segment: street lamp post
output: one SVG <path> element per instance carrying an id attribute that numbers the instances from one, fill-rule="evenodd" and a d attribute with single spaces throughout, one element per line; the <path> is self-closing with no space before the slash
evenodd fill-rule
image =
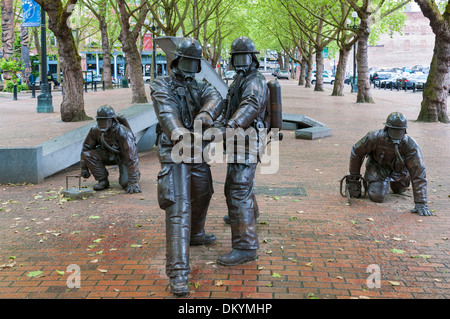
<path id="1" fill-rule="evenodd" d="M 152 24 L 151 23 L 152 37 L 152 53 L 151 72 L 151 82 L 152 84 L 155 78 L 156 80 L 157 75 L 156 58 L 156 50 L 155 33 L 156 29 L 157 31 L 157 26 L 155 26 L 155 19 L 153 15 L 150 16 L 150 17 Z M 149 25 L 148 20 L 146 20 L 146 24 Z"/>
<path id="2" fill-rule="evenodd" d="M 353 47 L 353 75 L 351 87 L 351 93 L 357 93 L 358 89 L 357 87 L 356 76 L 356 42 L 355 42 Z M 352 11 L 353 25 L 350 25 L 351 21 L 350 19 L 347 19 L 347 27 L 351 28 L 356 31 L 358 29 L 358 25 L 356 23 L 356 19 L 358 16 L 357 12 L 354 11 L 353 13 Z"/>
<path id="3" fill-rule="evenodd" d="M 41 76 L 40 74 L 41 82 L 41 94 L 37 98 L 38 104 L 37 109 L 37 113 L 54 113 L 52 102 L 52 96 L 50 92 L 48 84 L 47 69 L 47 57 L 46 34 L 46 17 L 45 10 L 41 9 Z"/>
<path id="4" fill-rule="evenodd" d="M 156 27 L 153 21 L 152 28 L 152 57 L 153 75 L 153 80 L 156 79 L 157 75 L 156 58 L 156 50 L 155 35 Z"/>

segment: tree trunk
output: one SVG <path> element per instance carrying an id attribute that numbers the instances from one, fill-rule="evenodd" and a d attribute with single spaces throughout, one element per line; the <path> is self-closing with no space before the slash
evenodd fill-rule
<path id="1" fill-rule="evenodd" d="M 450 45 L 449 41 L 450 37 L 449 35 L 443 36 L 437 34 L 435 40 L 435 46 L 429 74 L 425 86 L 423 93 L 423 99 L 421 105 L 421 110 L 417 120 L 424 122 L 438 122 L 449 123 L 449 119 L 447 113 L 447 101 L 449 86 L 448 87 L 449 79 Z"/>
<path id="2" fill-rule="evenodd" d="M 127 63 L 129 77 L 131 82 L 132 98 L 132 103 L 148 103 L 148 99 L 145 90 L 145 84 L 143 78 L 141 56 L 138 48 L 136 44 L 139 35 L 139 31 L 144 22 L 146 14 L 150 9 L 146 4 L 140 9 L 138 21 L 132 30 L 130 26 L 130 15 L 127 11 L 126 5 L 124 0 L 117 1 L 120 12 L 122 25 L 119 37 L 119 39 L 122 44 L 122 48 L 125 54 L 126 63 Z"/>
<path id="3" fill-rule="evenodd" d="M 48 23 L 48 27 L 54 34 L 57 39 L 61 68 L 64 77 L 63 82 L 64 96 L 60 108 L 62 122 L 75 122 L 93 119 L 86 115 L 84 107 L 84 96 L 83 89 L 84 83 L 81 65 L 81 58 L 78 52 L 72 33 L 72 31 L 66 23 L 71 13 L 62 3 L 61 0 L 35 0 L 47 13 L 49 18 Z M 70 4 L 76 4 L 77 0 L 72 0 Z"/>
<path id="4" fill-rule="evenodd" d="M 357 98 L 357 103 L 374 103 L 371 93 L 370 86 L 370 76 L 368 64 L 368 42 L 370 30 L 365 20 L 361 19 L 361 23 L 358 30 L 357 60 L 357 77 L 358 75 L 357 84 L 358 89 Z"/>
<path id="5" fill-rule="evenodd" d="M 64 92 L 62 104 L 60 105 L 61 118 L 63 122 L 75 122 L 93 119 L 86 115 L 84 108 L 84 95 L 83 91 L 84 83 L 81 65 L 81 58 L 78 53 L 70 28 L 61 27 L 57 35 L 57 31 L 53 30 L 58 41 L 58 47 L 61 64 L 61 69 L 64 77 L 63 80 L 63 86 Z M 59 25 L 65 26 L 65 22 Z"/>
<path id="6" fill-rule="evenodd" d="M 321 47 L 316 47 L 316 77 L 314 91 L 324 91 L 323 80 L 324 63 L 323 56 L 323 48 Z"/>
<path id="7" fill-rule="evenodd" d="M 339 59 L 338 64 L 336 69 L 335 80 L 333 89 L 332 96 L 344 96 L 345 82 L 344 84 L 347 63 L 350 53 L 350 51 L 342 49 L 340 49 L 339 52 Z"/>
<path id="8" fill-rule="evenodd" d="M 143 78 L 142 70 L 141 57 L 139 53 L 138 47 L 136 45 L 136 39 L 123 36 L 121 31 L 120 40 L 122 44 L 123 52 L 124 50 L 127 66 L 128 74 L 131 82 L 132 96 L 132 103 L 147 103 L 148 101 L 145 90 L 145 86 Z"/>
<path id="9" fill-rule="evenodd" d="M 300 72 L 298 85 L 300 86 L 304 86 L 306 81 L 305 79 L 306 75 L 307 62 L 306 59 L 303 58 L 301 62 L 300 68 Z"/>
<path id="10" fill-rule="evenodd" d="M 307 64 L 307 68 L 305 84 L 305 88 L 309 88 L 311 87 L 312 69 L 313 65 L 311 57 L 308 57 Z"/>
<path id="11" fill-rule="evenodd" d="M 450 64 L 450 3 L 447 3 L 445 10 L 442 14 L 435 2 L 420 0 L 415 0 L 419 5 L 423 13 L 430 21 L 430 25 L 435 35 L 435 44 L 433 56 L 427 81 L 424 88 L 420 114 L 419 115 L 417 121 L 430 122 L 438 122 L 449 123 L 449 118 L 447 112 L 447 102 L 450 76 L 449 72 Z"/>
<path id="12" fill-rule="evenodd" d="M 112 76 L 111 61 L 110 48 L 108 34 L 108 30 L 106 20 L 103 16 L 99 21 L 100 28 L 102 40 L 103 67 L 103 80 L 105 83 L 106 90 L 113 89 Z"/>

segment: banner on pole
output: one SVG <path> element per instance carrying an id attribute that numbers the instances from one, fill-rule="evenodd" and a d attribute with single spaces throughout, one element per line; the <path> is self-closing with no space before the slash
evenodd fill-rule
<path id="1" fill-rule="evenodd" d="M 41 9 L 39 4 L 38 4 L 33 0 L 24 0 L 22 1 L 23 11 L 23 22 L 22 26 L 25 27 L 40 27 L 41 21 Z"/>
<path id="2" fill-rule="evenodd" d="M 152 33 L 148 33 L 144 35 L 144 50 L 142 51 L 152 51 L 153 49 L 153 35 Z"/>

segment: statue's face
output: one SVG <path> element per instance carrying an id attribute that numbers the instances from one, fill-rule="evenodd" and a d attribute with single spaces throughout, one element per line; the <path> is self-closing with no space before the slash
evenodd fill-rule
<path id="1" fill-rule="evenodd" d="M 199 60 L 182 57 L 179 61 L 178 64 L 178 68 L 183 72 L 186 77 L 191 77 L 193 78 L 198 71 L 199 69 L 199 65 L 200 61 Z"/>
<path id="2" fill-rule="evenodd" d="M 404 137 L 406 133 L 406 129 L 402 129 L 388 128 L 388 133 L 389 137 L 393 140 L 402 140 Z"/>
<path id="3" fill-rule="evenodd" d="M 233 65 L 237 72 L 242 71 L 246 72 L 248 70 L 252 63 L 252 58 L 251 54 L 234 54 L 232 58 L 233 60 Z"/>
<path id="4" fill-rule="evenodd" d="M 98 128 L 99 128 L 101 132 L 105 132 L 111 127 L 112 123 L 112 119 L 110 118 L 99 118 L 98 120 L 97 118 L 97 122 Z"/>

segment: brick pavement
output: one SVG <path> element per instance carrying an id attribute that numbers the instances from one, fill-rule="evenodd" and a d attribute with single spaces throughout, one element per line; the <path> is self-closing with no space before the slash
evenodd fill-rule
<path id="1" fill-rule="evenodd" d="M 226 167 L 222 164 L 212 164 L 215 191 L 205 229 L 218 237 L 216 245 L 191 248 L 191 299 L 209 298 L 328 299 L 366 298 L 437 299 L 450 298 L 450 251 L 449 247 L 450 211 L 450 166 L 448 162 L 450 134 L 449 125 L 413 122 L 419 111 L 420 93 L 373 90 L 376 105 L 358 105 L 354 94 L 347 93 L 346 97 L 330 97 L 331 87 L 327 86 L 324 93 L 297 86 L 293 80 L 282 81 L 284 112 L 306 115 L 324 123 L 333 130 L 333 136 L 313 141 L 295 139 L 293 131 L 285 131 L 280 148 L 280 169 L 276 176 L 257 173 L 256 186 L 266 186 L 266 192 L 257 194 L 261 215 L 257 229 L 261 244 L 257 261 L 233 267 L 218 266 L 215 262 L 218 256 L 231 248 L 229 227 L 221 220 L 227 210 L 222 190 Z M 64 201 L 58 192 L 65 186 L 65 176 L 77 172 L 76 166 L 48 178 L 40 185 L 0 185 L 0 264 L 6 265 L 0 272 L 0 298 L 174 298 L 168 290 L 165 272 L 165 241 L 164 212 L 158 208 L 156 196 L 156 178 L 159 168 L 156 151 L 140 153 L 142 194 L 126 195 L 117 183 L 118 171 L 111 171 L 112 189 L 97 193 L 84 200 Z M 436 214 L 431 218 L 410 213 L 413 205 L 410 189 L 404 196 L 390 194 L 385 203 L 377 204 L 365 199 L 353 199 L 350 207 L 339 193 L 339 181 L 347 172 L 351 146 L 368 131 L 380 128 L 391 111 L 402 111 L 410 119 L 408 133 L 421 145 L 427 169 L 429 206 Z M 101 91 L 86 97 L 94 107 L 97 102 L 113 101 L 128 104 L 125 91 L 108 99 Z M 367 266 L 377 264 L 380 270 L 381 288 L 367 287 Z M 68 288 L 67 282 L 72 272 L 66 269 L 71 264 L 79 265 L 81 272 L 80 288 Z M 278 195 L 277 190 L 298 185 L 306 190 L 307 196 Z M 93 178 L 82 182 L 87 187 L 94 183 Z"/>

